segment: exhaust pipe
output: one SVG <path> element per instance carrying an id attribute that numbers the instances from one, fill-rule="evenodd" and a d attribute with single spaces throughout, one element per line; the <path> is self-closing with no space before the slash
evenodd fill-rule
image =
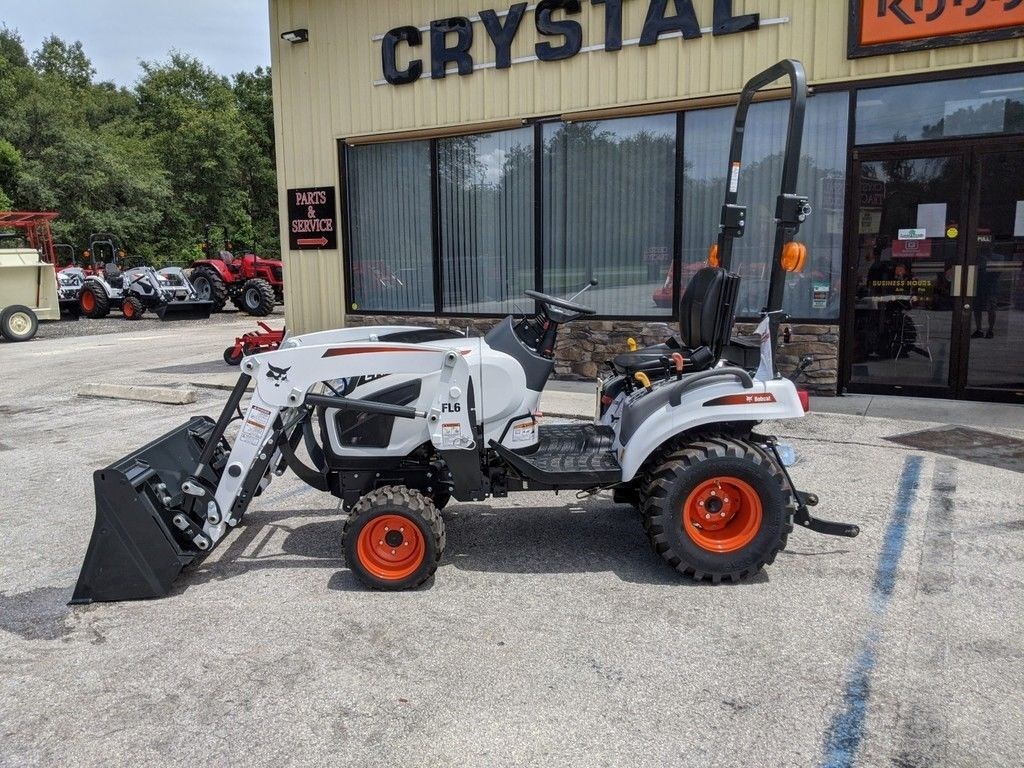
<path id="1" fill-rule="evenodd" d="M 188 422 L 94 475 L 97 518 L 71 604 L 157 598 L 167 595 L 173 582 L 185 567 L 201 562 L 213 547 L 202 531 L 207 516 L 182 489 L 182 485 L 191 478 L 216 430 L 215 423 L 207 417 L 195 417 Z M 223 462 L 213 461 L 206 463 L 198 480 L 215 489 Z"/>

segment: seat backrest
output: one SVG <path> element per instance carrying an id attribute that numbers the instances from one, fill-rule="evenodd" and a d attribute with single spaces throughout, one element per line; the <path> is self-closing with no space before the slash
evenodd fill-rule
<path id="1" fill-rule="evenodd" d="M 683 347 L 690 349 L 706 347 L 712 351 L 717 359 L 731 335 L 735 316 L 735 305 L 739 287 L 740 277 L 721 268 L 704 267 L 693 276 L 680 301 L 680 341 Z"/>

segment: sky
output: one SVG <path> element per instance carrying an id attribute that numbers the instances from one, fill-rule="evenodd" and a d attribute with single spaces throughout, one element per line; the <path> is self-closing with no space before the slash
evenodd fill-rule
<path id="1" fill-rule="evenodd" d="M 37 49 L 44 38 L 53 33 L 68 41 L 80 40 L 97 71 L 97 80 L 111 80 L 122 86 L 132 86 L 140 75 L 139 61 L 166 60 L 171 49 L 193 55 L 220 74 L 230 75 L 270 64 L 268 0 L 0 0 L 0 25 L 19 31 L 30 53 Z"/>

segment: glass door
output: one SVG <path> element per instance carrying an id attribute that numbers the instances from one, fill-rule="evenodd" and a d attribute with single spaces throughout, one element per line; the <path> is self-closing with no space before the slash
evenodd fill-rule
<path id="1" fill-rule="evenodd" d="M 965 348 L 963 387 L 965 394 L 973 399 L 1002 400 L 1024 403 L 1024 147 L 1011 151 L 977 151 L 974 164 L 976 181 L 972 209 L 972 236 L 969 240 L 962 312 L 962 343 Z"/>
<path id="2" fill-rule="evenodd" d="M 960 372 L 958 341 L 963 334 L 963 274 L 967 225 L 968 163 L 964 152 L 911 155 L 905 147 L 859 153 L 854 166 L 854 215 L 851 220 L 850 253 L 847 263 L 846 387 L 849 391 L 950 397 L 956 394 Z"/>

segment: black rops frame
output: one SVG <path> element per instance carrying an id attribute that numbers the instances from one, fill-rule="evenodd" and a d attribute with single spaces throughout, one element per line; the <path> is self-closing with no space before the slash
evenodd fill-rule
<path id="1" fill-rule="evenodd" d="M 776 351 L 779 324 L 785 319 L 781 316 L 787 274 L 780 262 L 784 248 L 795 236 L 810 213 L 809 199 L 796 193 L 802 147 L 808 90 L 806 72 L 800 61 L 786 59 L 755 76 L 744 86 L 736 111 L 730 148 L 725 201 L 723 205 L 718 246 L 720 265 L 727 270 L 731 267 L 734 239 L 744 237 L 747 209 L 739 204 L 739 180 L 748 112 L 758 92 L 783 77 L 789 78 L 791 86 L 790 107 L 780 192 L 776 205 L 776 234 L 772 254 L 772 266 L 767 303 L 764 311 L 770 318 L 773 361 L 777 358 Z"/>

